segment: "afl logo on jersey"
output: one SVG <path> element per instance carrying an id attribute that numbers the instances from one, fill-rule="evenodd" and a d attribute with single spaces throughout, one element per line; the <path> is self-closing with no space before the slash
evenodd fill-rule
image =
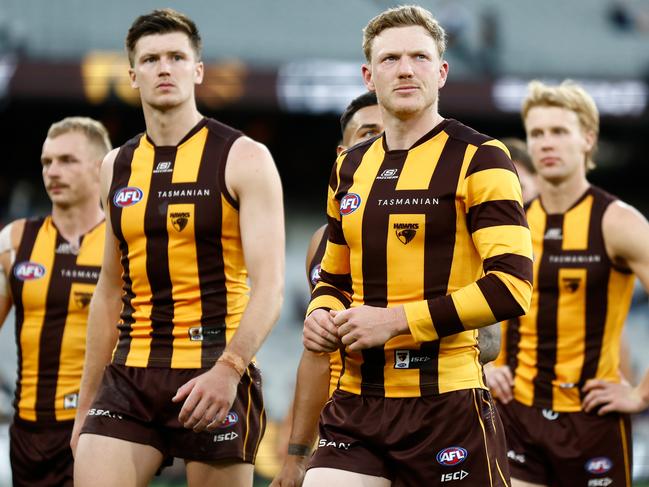
<path id="1" fill-rule="evenodd" d="M 449 447 L 442 450 L 437 454 L 436 459 L 439 464 L 446 466 L 453 466 L 457 465 L 461 463 L 467 458 L 468 454 L 467 450 L 461 447 L 453 446 L 455 447 Z"/>
<path id="2" fill-rule="evenodd" d="M 613 462 L 609 458 L 605 457 L 597 457 L 591 459 L 585 464 L 585 468 L 589 473 L 594 474 L 603 474 L 611 470 L 613 466 Z"/>
<path id="3" fill-rule="evenodd" d="M 352 213 L 359 208 L 361 203 L 361 199 L 359 195 L 354 193 L 349 193 L 341 199 L 340 206 L 340 214 L 344 216 Z"/>
<path id="4" fill-rule="evenodd" d="M 22 262 L 16 265 L 14 269 L 14 276 L 18 279 L 22 281 L 28 281 L 35 280 L 39 279 L 45 275 L 45 267 L 40 264 L 33 262 L 28 261 L 26 262 Z"/>
<path id="5" fill-rule="evenodd" d="M 227 428 L 232 426 L 238 422 L 238 416 L 236 412 L 231 410 L 224 419 L 219 426 L 219 428 Z"/>
<path id="6" fill-rule="evenodd" d="M 312 269 L 310 279 L 313 286 L 317 285 L 317 284 L 320 280 L 321 264 L 318 264 Z"/>
<path id="7" fill-rule="evenodd" d="M 143 196 L 142 190 L 136 187 L 127 187 L 119 189 L 115 192 L 113 200 L 114 205 L 118 207 L 126 207 L 131 206 L 137 203 L 142 200 Z"/>

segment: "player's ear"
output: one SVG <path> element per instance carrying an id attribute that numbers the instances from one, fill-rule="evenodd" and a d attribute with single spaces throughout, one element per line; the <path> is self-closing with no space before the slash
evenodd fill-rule
<path id="1" fill-rule="evenodd" d="M 363 64 L 361 68 L 363 80 L 368 90 L 373 92 L 375 91 L 375 87 L 373 82 L 371 68 L 367 64 Z"/>

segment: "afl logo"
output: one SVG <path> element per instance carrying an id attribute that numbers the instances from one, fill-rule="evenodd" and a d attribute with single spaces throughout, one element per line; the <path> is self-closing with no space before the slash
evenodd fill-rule
<path id="1" fill-rule="evenodd" d="M 590 459 L 585 465 L 585 468 L 589 473 L 594 474 L 603 474 L 612 469 L 613 463 L 609 458 L 605 457 L 598 457 Z"/>
<path id="2" fill-rule="evenodd" d="M 131 206 L 137 203 L 141 200 L 143 196 L 143 191 L 136 187 L 126 187 L 120 189 L 115 192 L 113 200 L 114 205 L 118 207 L 126 207 Z"/>
<path id="3" fill-rule="evenodd" d="M 311 274 L 310 279 L 313 286 L 317 285 L 317 284 L 320 280 L 321 264 L 319 264 L 313 268 Z"/>
<path id="4" fill-rule="evenodd" d="M 22 281 L 27 281 L 39 279 L 45 275 L 45 267 L 40 264 L 33 262 L 28 261 L 26 262 L 22 262 L 16 265 L 14 269 L 14 276 L 18 279 Z"/>
<path id="5" fill-rule="evenodd" d="M 446 466 L 453 466 L 457 465 L 461 463 L 467 458 L 468 454 L 467 450 L 461 447 L 449 447 L 442 450 L 437 454 L 436 459 L 439 464 Z"/>
<path id="6" fill-rule="evenodd" d="M 352 213 L 359 208 L 361 203 L 361 199 L 359 195 L 354 193 L 348 193 L 341 199 L 340 206 L 340 215 L 348 215 Z"/>
<path id="7" fill-rule="evenodd" d="M 235 411 L 230 411 L 227 415 L 225 419 L 220 424 L 219 428 L 227 428 L 232 426 L 238 422 L 238 416 Z"/>

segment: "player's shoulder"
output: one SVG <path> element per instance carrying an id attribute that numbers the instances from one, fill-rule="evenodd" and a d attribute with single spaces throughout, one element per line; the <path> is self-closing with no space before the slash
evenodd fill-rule
<path id="1" fill-rule="evenodd" d="M 237 138 L 243 136 L 243 132 L 227 124 L 212 118 L 205 118 L 204 121 L 205 126 L 210 133 L 219 137 L 227 139 Z"/>
<path id="2" fill-rule="evenodd" d="M 492 137 L 482 133 L 473 128 L 466 125 L 454 119 L 447 119 L 443 129 L 448 134 L 449 138 L 475 146 L 481 146 L 487 143 L 493 143 L 495 139 Z"/>
<path id="3" fill-rule="evenodd" d="M 37 217 L 23 218 L 17 219 L 9 223 L 0 230 L 0 253 L 6 252 L 8 250 L 16 250 L 20 244 L 26 225 L 33 225 L 40 226 L 47 217 L 43 216 L 39 216 Z"/>

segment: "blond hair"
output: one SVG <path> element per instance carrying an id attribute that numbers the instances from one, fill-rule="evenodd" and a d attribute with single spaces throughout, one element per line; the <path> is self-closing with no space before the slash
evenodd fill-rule
<path id="1" fill-rule="evenodd" d="M 112 148 L 109 136 L 106 127 L 100 122 L 88 117 L 78 117 L 67 117 L 51 125 L 47 133 L 47 138 L 53 138 L 71 132 L 78 132 L 83 133 L 94 148 L 95 148 L 100 159 L 102 159 Z"/>
<path id="2" fill-rule="evenodd" d="M 421 26 L 428 32 L 435 42 L 440 59 L 442 59 L 446 48 L 446 34 L 443 28 L 428 10 L 416 5 L 405 5 L 386 10 L 378 15 L 371 19 L 363 30 L 363 40 L 362 47 L 367 61 L 371 62 L 371 49 L 372 41 L 384 30 L 395 27 Z"/>
<path id="3" fill-rule="evenodd" d="M 595 168 L 594 156 L 596 151 L 596 144 L 599 134 L 599 113 L 593 98 L 578 84 L 571 80 L 565 80 L 560 85 L 552 86 L 536 80 L 528 83 L 528 95 L 523 101 L 521 114 L 524 125 L 529 111 L 533 108 L 539 106 L 546 106 L 563 108 L 574 112 L 577 116 L 582 129 L 586 132 L 592 132 L 595 136 L 595 142 L 590 150 L 586 155 L 585 162 L 587 171 Z"/>

